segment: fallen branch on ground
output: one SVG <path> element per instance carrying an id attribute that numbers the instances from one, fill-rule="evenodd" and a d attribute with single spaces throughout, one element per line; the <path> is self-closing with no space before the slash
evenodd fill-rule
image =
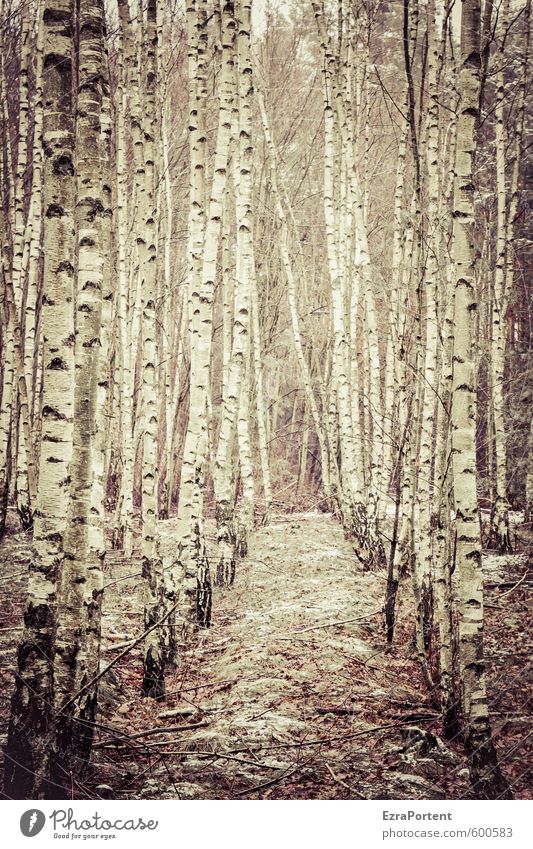
<path id="1" fill-rule="evenodd" d="M 171 733 L 181 731 L 185 731 L 194 730 L 198 728 L 205 727 L 209 725 L 207 721 L 201 722 L 178 726 L 178 725 L 157 728 L 153 728 L 133 734 L 127 735 L 127 740 L 121 740 L 120 742 L 126 743 L 130 740 L 137 740 L 140 738 L 160 733 Z M 102 748 L 114 745 L 113 741 L 104 741 L 106 742 L 96 744 L 94 747 Z"/>
<path id="2" fill-rule="evenodd" d="M 319 707 L 315 708 L 315 712 L 321 715 L 333 714 L 341 716 L 344 715 L 350 715 L 355 712 L 352 708 L 340 707 L 333 707 Z"/>
<path id="3" fill-rule="evenodd" d="M 201 711 L 201 708 L 191 707 L 185 708 L 178 708 L 161 712 L 158 715 L 159 718 L 163 719 L 175 717 L 180 716 L 190 716 Z"/>
<path id="4" fill-rule="evenodd" d="M 372 727 L 345 735 L 341 735 L 334 737 L 329 737 L 306 741 L 292 742 L 267 746 L 257 746 L 256 751 L 269 751 L 277 749 L 301 747 L 331 743 L 354 739 L 367 734 L 377 733 L 397 728 L 405 727 L 413 724 L 410 722 L 402 722 Z M 435 717 L 418 720 L 422 722 L 430 722 L 435 721 Z M 247 749 L 232 749 L 231 753 L 239 753 Z"/>
<path id="5" fill-rule="evenodd" d="M 325 764 L 334 781 L 346 788 L 349 792 L 355 796 L 360 799 L 365 799 L 365 797 L 356 791 L 349 785 L 344 781 L 336 776 L 329 764 L 326 761 Z"/>
<path id="6" fill-rule="evenodd" d="M 232 755 L 225 754 L 201 750 L 188 750 L 181 749 L 168 751 L 159 750 L 155 752 L 152 749 L 152 754 L 157 754 L 162 756 L 177 755 L 196 757 L 215 760 L 219 759 L 235 761 L 236 762 L 268 769 L 279 770 L 279 766 L 270 765 L 266 763 L 256 760 L 254 761 L 242 758 L 238 758 Z"/>
<path id="7" fill-rule="evenodd" d="M 307 632 L 312 630 L 316 630 L 324 628 L 334 627 L 368 619 L 369 619 L 383 611 L 380 609 L 369 614 L 344 620 L 326 623 L 308 627 L 292 632 L 295 635 Z"/>
<path id="8" fill-rule="evenodd" d="M 526 570 L 522 576 L 510 589 L 505 592 L 501 594 L 500 599 L 510 594 L 520 586 L 528 575 L 530 570 Z"/>
<path id="9" fill-rule="evenodd" d="M 266 788 L 287 778 L 295 773 L 311 762 L 314 758 L 310 758 L 300 764 L 297 764 L 292 768 L 280 775 L 268 781 L 244 790 L 238 792 L 234 795 L 239 796 L 246 795 Z"/>
<path id="10" fill-rule="evenodd" d="M 76 701 L 77 698 L 91 688 L 96 683 L 123 657 L 135 646 L 141 642 L 146 636 L 164 623 L 178 607 L 181 601 L 177 601 L 160 620 L 142 633 L 139 637 L 134 640 L 131 645 L 126 648 L 110 662 L 106 665 L 102 671 L 92 679 L 60 707 L 57 713 L 60 714 Z"/>

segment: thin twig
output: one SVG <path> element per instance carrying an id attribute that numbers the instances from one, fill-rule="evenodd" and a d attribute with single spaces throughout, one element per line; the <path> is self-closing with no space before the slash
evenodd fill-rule
<path id="1" fill-rule="evenodd" d="M 381 609 L 364 616 L 354 617 L 349 619 L 331 622 L 308 627 L 292 632 L 292 634 L 297 635 L 309 631 L 338 626 L 358 621 L 369 619 L 381 612 Z"/>
<path id="2" fill-rule="evenodd" d="M 292 768 L 280 775 L 268 781 L 244 790 L 238 792 L 234 795 L 239 796 L 246 795 L 266 788 L 289 777 L 309 763 L 309 762 L 315 758 L 310 758 L 300 764 L 297 764 Z"/>
<path id="3" fill-rule="evenodd" d="M 178 600 L 160 620 L 145 631 L 111 661 L 107 664 L 101 672 L 92 679 L 59 708 L 58 714 L 62 712 L 68 707 L 75 702 L 77 698 L 89 689 L 96 683 L 123 657 L 135 646 L 141 642 L 147 635 L 160 626 L 171 616 L 181 602 Z"/>
<path id="4" fill-rule="evenodd" d="M 412 725 L 412 721 L 408 722 L 403 722 L 371 727 L 360 731 L 338 736 L 321 738 L 307 741 L 299 741 L 291 743 L 285 743 L 268 746 L 258 746 L 257 751 L 269 751 L 277 749 L 290 748 L 296 747 L 301 748 L 314 745 L 318 745 L 354 739 L 367 734 L 377 733 L 397 728 L 400 728 Z M 421 722 L 431 722 L 435 721 L 435 717 L 428 718 L 418 720 Z M 231 749 L 230 753 L 238 753 L 246 749 Z"/>
<path id="5" fill-rule="evenodd" d="M 529 572 L 527 569 L 517 583 L 508 590 L 498 597 L 500 599 L 510 594 L 515 590 L 522 584 Z"/>
<path id="6" fill-rule="evenodd" d="M 178 749 L 180 750 L 160 751 L 156 752 L 162 756 L 177 755 L 207 758 L 211 758 L 214 760 L 221 759 L 234 761 L 236 762 L 263 768 L 275 770 L 280 770 L 279 766 L 270 765 L 266 763 L 256 760 L 250 760 L 236 757 L 232 755 L 224 754 L 217 752 L 213 752 L 202 750 L 190 750 Z"/>
<path id="7" fill-rule="evenodd" d="M 120 577 L 111 581 L 104 585 L 102 589 L 106 590 L 118 583 L 129 579 L 142 576 L 142 572 L 140 571 L 135 573 L 134 573 Z"/>
<path id="8" fill-rule="evenodd" d="M 160 733 L 171 733 L 181 731 L 195 730 L 195 729 L 208 726 L 208 722 L 204 721 L 196 723 L 178 726 L 172 726 L 148 729 L 134 734 L 127 735 L 127 739 L 119 741 L 125 744 L 132 739 L 134 741 L 140 738 Z M 92 748 L 102 748 L 114 745 L 114 741 L 106 741 L 96 745 Z"/>
<path id="9" fill-rule="evenodd" d="M 354 795 L 360 799 L 365 799 L 365 797 L 358 793 L 349 785 L 344 781 L 336 776 L 331 767 L 326 761 L 325 763 L 326 767 L 334 780 L 336 782 L 340 784 L 347 789 L 350 793 Z"/>

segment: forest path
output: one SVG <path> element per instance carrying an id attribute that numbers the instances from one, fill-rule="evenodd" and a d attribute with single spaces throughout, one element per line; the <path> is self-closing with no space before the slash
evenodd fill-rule
<path id="1" fill-rule="evenodd" d="M 163 798 L 461 798 L 469 792 L 461 742 L 444 743 L 411 647 L 413 612 L 409 578 L 400 585 L 395 643 L 387 650 L 380 611 L 385 587 L 384 573 L 363 573 L 339 524 L 330 516 L 314 513 L 275 515 L 270 525 L 251 534 L 249 556 L 238 563 L 234 587 L 214 590 L 213 627 L 196 635 L 184 649 L 179 668 L 167 678 L 167 700 L 164 704 L 141 698 L 142 652 L 140 644 L 122 658 L 100 683 L 99 719 L 91 770 L 75 797 Z M 523 552 L 512 555 L 485 554 L 486 640 L 489 694 L 496 744 L 503 764 L 519 798 L 530 798 L 524 765 L 533 756 L 529 717 L 531 637 L 527 613 L 532 585 L 530 534 L 519 541 Z M 0 599 L 4 619 L 0 634 L 0 743 L 5 742 L 18 638 L 21 632 L 30 538 L 13 527 L 0 544 Z M 121 551 L 107 551 L 102 627 L 103 664 L 118 656 L 117 651 L 143 630 L 142 582 L 138 557 L 126 558 Z M 176 519 L 160 522 L 162 542 L 169 554 L 176 545 Z M 214 526 L 207 525 L 210 554 L 215 562 Z"/>
<path id="2" fill-rule="evenodd" d="M 200 634 L 184 651 L 178 671 L 166 681 L 169 694 L 166 706 L 137 698 L 126 713 L 129 733 L 154 725 L 154 705 L 162 727 L 169 725 L 175 730 L 147 737 L 152 764 L 138 761 L 143 786 L 133 774 L 127 796 L 150 798 L 417 798 L 445 798 L 448 780 L 461 787 L 464 779 L 456 774 L 464 764 L 458 755 L 441 744 L 425 728 L 432 715 L 414 656 L 404 650 L 385 651 L 381 611 L 386 575 L 361 571 L 339 524 L 329 515 L 310 513 L 279 516 L 252 535 L 248 557 L 238 564 L 234 587 L 214 590 L 213 626 Z M 162 529 L 164 547 L 174 544 L 172 519 Z M 190 727 L 179 737 L 179 722 Z"/>

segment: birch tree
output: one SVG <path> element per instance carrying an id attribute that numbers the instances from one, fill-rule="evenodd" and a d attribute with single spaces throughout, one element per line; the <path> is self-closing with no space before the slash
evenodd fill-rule
<path id="1" fill-rule="evenodd" d="M 202 529 L 202 493 L 207 445 L 207 405 L 210 386 L 210 365 L 212 345 L 213 300 L 223 201 L 227 177 L 231 122 L 226 103 L 220 100 L 213 172 L 207 209 L 205 204 L 206 190 L 206 140 L 205 131 L 206 87 L 207 13 L 205 1 L 187 3 L 187 18 L 189 90 L 189 135 L 190 169 L 188 260 L 189 335 L 191 362 L 188 423 L 185 439 L 180 485 L 179 526 L 179 553 L 173 564 L 174 580 L 177 592 L 182 592 L 184 601 L 180 625 L 186 633 L 199 624 L 208 626 L 211 612 L 210 575 Z"/>
<path id="2" fill-rule="evenodd" d="M 455 265 L 454 297 L 453 380 L 452 389 L 451 440 L 456 518 L 456 565 L 459 581 L 459 660 L 465 728 L 465 743 L 469 758 L 471 781 L 476 797 L 490 799 L 511 798 L 511 791 L 500 770 L 492 738 L 487 699 L 483 642 L 483 583 L 475 465 L 476 400 L 474 378 L 473 335 L 476 304 L 474 281 L 475 261 L 473 243 L 474 205 L 474 165 L 479 104 L 480 66 L 480 0 L 463 0 L 461 27 L 461 64 L 459 77 L 460 109 L 458 118 L 453 219 L 453 254 Z"/>
<path id="3" fill-rule="evenodd" d="M 287 298 L 289 307 L 294 346 L 309 407 L 312 417 L 320 450 L 322 483 L 327 504 L 331 504 L 332 494 L 330 476 L 330 463 L 326 436 L 319 413 L 301 340 L 300 324 L 297 307 L 295 278 L 289 251 L 289 231 L 287 217 L 282 200 L 282 193 L 278 185 L 278 175 L 277 154 L 275 144 L 271 134 L 263 95 L 259 92 L 258 100 L 265 139 L 270 159 L 270 181 L 276 204 L 276 210 L 280 226 L 280 251 L 287 284 Z"/>
<path id="4" fill-rule="evenodd" d="M 506 307 L 509 295 L 505 278 L 507 243 L 507 213 L 506 158 L 507 136 L 504 120 L 505 92 L 505 59 L 504 44 L 507 36 L 509 13 L 509 1 L 504 0 L 498 15 L 498 31 L 499 43 L 496 100 L 496 197 L 497 213 L 494 284 L 492 302 L 492 322 L 490 362 L 491 366 L 490 380 L 492 405 L 493 449 L 496 471 L 495 477 L 496 487 L 491 519 L 491 532 L 501 552 L 511 551 L 507 493 L 507 440 L 504 416 L 504 378 L 506 325 L 505 321 Z"/>
<path id="5" fill-rule="evenodd" d="M 328 265 L 331 287 L 333 342 L 332 373 L 335 386 L 341 463 L 340 511 L 346 532 L 353 540 L 358 559 L 366 566 L 375 567 L 384 561 L 384 549 L 376 527 L 378 498 L 376 475 L 365 492 L 365 474 L 362 462 L 362 446 L 360 436 L 354 429 L 353 409 L 357 410 L 357 384 L 350 380 L 350 365 L 355 355 L 355 341 L 348 336 L 345 315 L 345 297 L 352 286 L 350 297 L 358 301 L 360 295 L 354 280 L 361 286 L 368 332 L 367 364 L 372 406 L 373 438 L 370 442 L 370 457 L 369 472 L 377 467 L 377 439 L 381 432 L 380 369 L 375 312 L 366 227 L 364 219 L 364 200 L 354 160 L 353 123 L 351 112 L 350 86 L 344 82 L 337 69 L 343 57 L 335 58 L 332 42 L 327 32 L 320 6 L 313 4 L 324 60 L 324 212 Z M 340 208 L 336 207 L 337 195 L 343 200 Z M 342 230 L 338 230 L 338 222 L 342 222 Z M 352 235 L 347 240 L 344 233 Z"/>
<path id="6" fill-rule="evenodd" d="M 142 369 L 143 423 L 144 429 L 142 471 L 142 567 L 144 581 L 144 618 L 147 631 L 163 618 L 165 610 L 164 588 L 156 525 L 157 515 L 157 445 L 158 415 L 156 369 L 156 297 L 157 293 L 156 272 L 156 142 L 158 138 L 156 89 L 157 81 L 157 0 L 150 0 L 147 7 L 146 48 L 142 66 L 142 82 L 143 100 L 141 113 L 144 117 L 142 128 L 142 157 L 137 166 L 136 182 L 139 219 L 137 241 L 139 248 L 140 282 L 142 294 Z M 164 636 L 155 628 L 145 639 L 143 695 L 160 698 L 164 695 L 164 669 L 165 665 Z"/>
<path id="7" fill-rule="evenodd" d="M 94 473 L 98 462 L 96 436 L 98 381 L 101 365 L 101 325 L 104 284 L 104 256 L 105 230 L 110 227 L 110 219 L 104 216 L 106 205 L 104 196 L 101 142 L 102 108 L 108 85 L 105 15 L 103 1 L 79 0 L 79 59 L 77 89 L 76 154 L 77 291 L 76 296 L 75 377 L 72 460 L 70 466 L 70 494 L 59 584 L 54 664 L 54 695 L 56 712 L 56 783 L 64 785 L 67 794 L 74 776 L 82 775 L 91 747 L 96 715 L 97 688 L 86 686 L 98 673 L 103 551 L 91 551 L 90 531 Z M 73 701 L 71 696 L 81 690 L 83 694 Z"/>
<path id="8" fill-rule="evenodd" d="M 76 262 L 75 221 L 75 130 L 72 92 L 73 70 L 74 4 L 69 0 L 55 0 L 44 4 L 43 110 L 44 183 L 44 289 L 41 320 L 44 350 L 42 425 L 39 483 L 34 522 L 34 552 L 29 575 L 24 631 L 19 647 L 16 686 L 11 705 L 11 715 L 6 752 L 5 790 L 11 798 L 53 798 L 55 792 L 51 782 L 54 694 L 53 687 L 54 637 L 56 622 L 56 599 L 58 572 L 63 555 L 68 498 L 68 478 L 72 447 L 74 364 L 73 287 Z"/>

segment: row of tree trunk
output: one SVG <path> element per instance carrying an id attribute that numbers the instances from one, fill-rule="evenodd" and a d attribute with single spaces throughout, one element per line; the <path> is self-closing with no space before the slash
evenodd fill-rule
<path id="1" fill-rule="evenodd" d="M 17 69 L 3 61 L 0 96 L 16 88 L 16 101 L 2 96 L 2 373 L 0 425 L 0 533 L 13 503 L 23 529 L 33 532 L 33 552 L 6 753 L 5 795 L 18 798 L 67 797 L 88 767 L 97 712 L 104 559 L 110 545 L 141 561 L 144 594 L 143 695 L 164 700 L 166 671 L 179 661 L 179 645 L 212 622 L 212 584 L 231 586 L 256 520 L 267 522 L 283 482 L 277 469 L 286 455 L 297 468 L 286 486 L 314 489 L 317 504 L 336 515 L 353 543 L 356 568 L 387 571 L 384 640 L 394 640 L 396 600 L 408 577 L 415 604 L 414 644 L 428 688 L 442 712 L 444 732 L 465 739 L 475 796 L 496 799 L 511 795 L 492 746 L 483 649 L 483 586 L 479 505 L 479 445 L 477 400 L 484 326 L 488 334 L 486 462 L 492 508 L 488 540 L 502 552 L 511 551 L 505 391 L 509 308 L 514 296 L 521 168 L 524 152 L 530 0 L 521 11 L 514 133 L 507 128 L 508 40 L 512 25 L 510 4 L 462 0 L 460 22 L 451 0 L 405 0 L 394 20 L 401 50 L 392 66 L 402 80 L 396 98 L 387 91 L 391 70 L 372 61 L 377 42 L 385 44 L 379 4 L 338 2 L 334 23 L 319 0 L 284 28 L 302 28 L 283 60 L 304 86 L 298 66 L 310 63 L 317 134 L 291 161 L 298 125 L 312 110 L 280 110 L 284 78 L 275 85 L 269 33 L 252 38 L 252 0 L 188 0 L 184 17 L 162 2 L 118 0 L 112 27 L 102 0 L 35 0 L 3 14 L 2 39 Z M 494 69 L 495 224 L 486 240 L 495 261 L 490 282 L 480 279 L 479 236 L 475 201 L 492 65 Z M 380 178 L 374 160 L 384 109 L 395 141 L 380 163 L 389 163 L 390 204 L 376 214 Z M 174 517 L 176 545 L 172 556 L 161 549 L 158 520 Z M 216 523 L 216 559 L 209 563 L 205 517 Z M 297 460 L 279 444 L 279 432 L 297 436 Z M 388 221 L 377 245 L 375 230 L 381 217 Z M 531 512 L 531 478 L 527 475 L 526 512 Z"/>

